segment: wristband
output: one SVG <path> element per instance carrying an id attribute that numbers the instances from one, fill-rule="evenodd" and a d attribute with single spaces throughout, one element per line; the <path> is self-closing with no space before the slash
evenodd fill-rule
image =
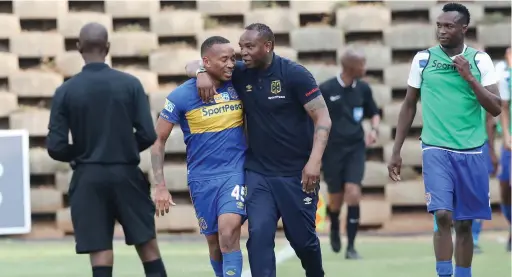
<path id="1" fill-rule="evenodd" d="M 196 74 L 195 74 L 197 78 L 198 74 L 207 72 L 205 71 L 207 70 L 203 67 L 200 67 L 200 69 L 199 67 L 197 71 L 196 69 Z"/>

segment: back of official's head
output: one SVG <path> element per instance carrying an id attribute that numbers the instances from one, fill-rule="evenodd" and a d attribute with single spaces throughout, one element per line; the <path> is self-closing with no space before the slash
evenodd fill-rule
<path id="1" fill-rule="evenodd" d="M 470 20 L 470 14 L 468 9 L 463 5 L 459 3 L 449 3 L 444 5 L 442 9 L 442 13 L 438 16 L 436 24 L 437 26 L 437 38 L 440 44 L 445 48 L 455 48 L 461 46 L 464 42 L 464 36 L 467 31 Z"/>
<path id="2" fill-rule="evenodd" d="M 245 31 L 240 38 L 239 44 L 243 61 L 248 68 L 257 68 L 264 67 L 272 56 L 275 42 L 275 36 L 269 26 L 261 23 L 254 23 L 245 27 Z"/>
<path id="3" fill-rule="evenodd" d="M 352 48 L 349 48 L 344 51 L 340 57 L 340 62 L 342 67 L 343 73 L 355 79 L 360 79 L 365 75 L 366 71 L 366 59 L 363 53 L 359 51 Z"/>
<path id="4" fill-rule="evenodd" d="M 202 43 L 201 48 L 201 54 L 203 62 L 204 67 L 210 76 L 219 81 L 226 81 L 231 79 L 234 68 L 236 62 L 235 57 L 235 53 L 234 49 L 231 45 L 229 40 L 223 37 L 219 36 L 213 36 L 208 38 Z"/>
<path id="5" fill-rule="evenodd" d="M 105 58 L 109 52 L 110 44 L 108 40 L 108 31 L 102 24 L 92 22 L 85 25 L 81 29 L 79 35 L 79 39 L 77 43 L 77 47 L 79 52 L 80 52 L 86 63 L 93 62 L 104 62 Z"/>

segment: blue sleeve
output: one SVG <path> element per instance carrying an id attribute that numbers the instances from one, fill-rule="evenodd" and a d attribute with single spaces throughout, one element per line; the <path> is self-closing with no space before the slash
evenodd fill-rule
<path id="1" fill-rule="evenodd" d="M 310 72 L 306 68 L 301 65 L 297 65 L 293 65 L 289 72 L 288 78 L 290 78 L 291 89 L 293 94 L 297 96 L 302 105 L 306 104 L 313 99 L 322 95 L 316 81 Z"/>
<path id="2" fill-rule="evenodd" d="M 186 108 L 186 101 L 184 93 L 182 93 L 182 89 L 178 88 L 172 92 L 168 95 L 165 101 L 164 107 L 160 113 L 160 117 L 169 122 L 175 124 L 179 124 L 180 120 L 181 120 L 183 115 Z"/>

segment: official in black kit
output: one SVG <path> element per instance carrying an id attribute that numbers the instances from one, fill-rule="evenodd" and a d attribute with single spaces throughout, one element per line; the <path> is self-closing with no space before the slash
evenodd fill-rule
<path id="1" fill-rule="evenodd" d="M 150 196 L 150 184 L 138 166 L 140 159 L 139 153 L 152 145 L 156 137 L 147 97 L 139 80 L 133 76 L 110 68 L 104 61 L 109 49 L 108 34 L 104 27 L 95 23 L 89 23 L 81 29 L 77 46 L 86 64 L 82 71 L 64 83 L 56 90 L 52 104 L 47 142 L 48 153 L 55 160 L 71 163 L 74 171 L 69 190 L 71 214 L 78 254 L 90 254 L 93 277 L 111 277 L 113 264 L 112 244 L 115 220 L 123 226 L 126 243 L 135 246 L 143 264 L 146 276 L 165 277 L 166 273 L 157 244 L 154 218 L 155 208 Z M 72 145 L 68 138 L 69 130 L 72 136 Z"/>
<path id="2" fill-rule="evenodd" d="M 365 73 L 365 56 L 353 50 L 348 50 L 341 57 L 342 72 L 335 77 L 326 81 L 319 86 L 326 102 L 332 122 L 332 128 L 326 149 L 323 156 L 322 167 L 324 179 L 328 186 L 328 205 L 327 210 L 331 221 L 330 240 L 333 251 L 337 253 L 341 250 L 340 228 L 339 215 L 344 199 L 347 204 L 347 219 L 346 230 L 348 243 L 345 258 L 350 259 L 357 259 L 361 258 L 353 246 L 359 225 L 360 210 L 359 205 L 361 194 L 361 183 L 364 175 L 366 146 L 375 143 L 378 135 L 378 125 L 380 121 L 379 110 L 374 102 L 371 89 L 367 83 L 361 80 Z M 362 123 L 363 117 L 370 117 L 372 128 L 365 138 Z"/>

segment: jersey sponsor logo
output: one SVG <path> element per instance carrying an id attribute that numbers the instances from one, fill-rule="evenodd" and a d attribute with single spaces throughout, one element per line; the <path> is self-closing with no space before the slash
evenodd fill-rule
<path id="1" fill-rule="evenodd" d="M 233 87 L 231 87 L 231 86 L 227 88 L 228 93 L 230 97 L 234 100 L 237 100 L 238 99 L 238 95 L 236 91 Z"/>
<path id="2" fill-rule="evenodd" d="M 281 91 L 281 84 L 280 80 L 273 80 L 271 83 L 271 89 L 270 89 L 272 94 L 279 94 Z"/>
<path id="3" fill-rule="evenodd" d="M 452 63 L 445 63 L 437 60 L 433 60 L 432 65 L 433 68 L 435 68 L 435 70 L 448 70 L 455 71 L 457 70 L 454 64 Z M 473 67 L 473 66 L 470 62 L 470 69 L 474 68 Z"/>
<path id="4" fill-rule="evenodd" d="M 206 106 L 196 108 L 185 113 L 185 118 L 189 126 L 191 134 L 195 134 L 211 132 L 219 132 L 224 130 L 242 126 L 243 124 L 243 106 L 241 100 L 234 100 L 232 101 Z"/>
<path id="5" fill-rule="evenodd" d="M 175 106 L 172 102 L 167 99 L 166 99 L 164 107 L 165 110 L 172 113 L 175 107 Z"/>
<path id="6" fill-rule="evenodd" d="M 222 93 L 214 95 L 214 102 L 217 103 L 222 103 L 230 101 L 230 98 L 229 93 L 225 92 Z"/>
<path id="7" fill-rule="evenodd" d="M 252 85 L 246 85 L 246 92 L 252 92 L 252 87 L 253 89 Z"/>
<path id="8" fill-rule="evenodd" d="M 243 109 L 242 103 L 227 103 L 223 105 L 208 106 L 201 109 L 203 118 L 206 117 L 212 117 L 219 116 L 225 114 L 236 112 Z"/>

